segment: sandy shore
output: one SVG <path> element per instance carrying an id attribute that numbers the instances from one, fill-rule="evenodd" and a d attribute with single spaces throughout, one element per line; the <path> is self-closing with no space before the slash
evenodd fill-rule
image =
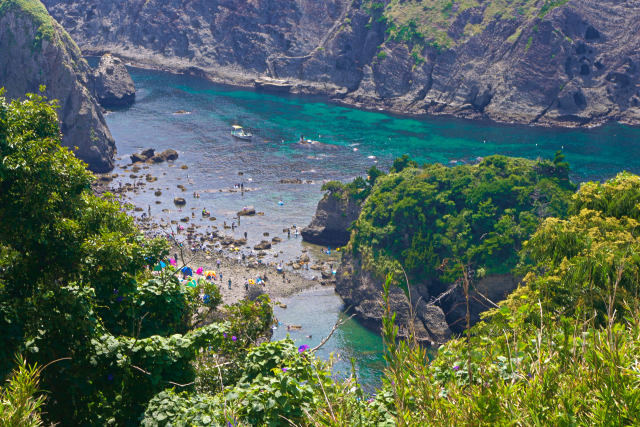
<path id="1" fill-rule="evenodd" d="M 244 298 L 246 294 L 245 287 L 245 280 L 267 277 L 264 285 L 248 285 L 252 286 L 259 286 L 269 295 L 272 300 L 277 302 L 278 298 L 285 297 L 309 288 L 315 287 L 328 282 L 320 280 L 320 272 L 316 274 L 315 279 L 307 278 L 296 272 L 284 270 L 284 274 L 278 273 L 275 267 L 262 264 L 256 266 L 254 262 L 247 263 L 230 257 L 224 253 L 214 253 L 208 254 L 201 252 L 193 253 L 189 250 L 183 250 L 182 254 L 174 248 L 172 256 L 177 252 L 180 265 L 188 265 L 194 272 L 194 276 L 199 277 L 195 272 L 198 268 L 203 268 L 204 271 L 212 270 L 219 274 L 215 281 L 219 286 L 225 304 L 231 304 Z M 229 279 L 231 279 L 231 288 L 229 288 Z"/>

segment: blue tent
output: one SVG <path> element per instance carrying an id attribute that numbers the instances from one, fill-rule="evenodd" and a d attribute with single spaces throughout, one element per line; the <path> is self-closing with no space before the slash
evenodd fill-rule
<path id="1" fill-rule="evenodd" d="M 181 271 L 185 276 L 192 276 L 193 274 L 193 270 L 188 266 L 186 266 L 182 268 Z"/>

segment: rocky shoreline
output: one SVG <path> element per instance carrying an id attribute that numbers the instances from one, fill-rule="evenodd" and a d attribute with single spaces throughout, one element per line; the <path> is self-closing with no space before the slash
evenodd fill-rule
<path id="1" fill-rule="evenodd" d="M 539 122 L 525 116 L 515 119 L 511 116 L 492 115 L 491 117 L 466 108 L 456 112 L 445 110 L 447 109 L 425 111 L 413 105 L 396 105 L 392 101 L 373 97 L 364 100 L 346 96 L 345 88 L 333 84 L 291 79 L 284 79 L 290 87 L 285 93 L 293 95 L 314 97 L 328 103 L 353 108 L 364 111 L 374 111 L 387 113 L 399 117 L 422 118 L 450 118 L 505 125 L 524 126 L 533 126 L 547 128 L 596 128 L 614 122 L 639 128 L 640 124 L 637 120 L 629 120 L 623 117 L 613 117 L 605 116 L 583 123 L 563 120 Z M 83 54 L 88 57 L 109 54 L 116 55 L 132 67 L 155 71 L 167 72 L 173 74 L 194 76 L 224 86 L 254 91 L 260 91 L 256 88 L 255 81 L 266 77 L 261 74 L 256 74 L 242 70 L 218 68 L 202 68 L 176 58 L 169 58 L 154 53 L 147 56 L 132 56 L 131 52 L 119 49 L 108 50 L 102 49 L 84 49 Z"/>
<path id="2" fill-rule="evenodd" d="M 144 207 L 136 205 L 136 194 L 141 193 L 148 184 L 160 185 L 159 178 L 153 174 L 156 156 L 173 165 L 179 154 L 172 149 L 156 155 L 152 149 L 130 155 L 135 162 L 119 166 L 122 173 L 111 173 L 98 175 L 93 187 L 94 192 L 99 195 L 109 192 L 116 195 L 134 219 L 141 231 L 149 237 L 164 237 L 171 243 L 170 255 L 175 259 L 180 267 L 188 266 L 195 272 L 200 268 L 215 271 L 224 303 L 230 304 L 238 301 L 246 296 L 245 282 L 259 278 L 264 281 L 261 289 L 275 301 L 315 286 L 334 286 L 335 282 L 332 266 L 339 263 L 339 252 L 326 261 L 314 260 L 304 247 L 298 256 L 288 259 L 278 256 L 277 245 L 282 239 L 276 236 L 253 245 L 248 243 L 246 238 L 235 238 L 226 232 L 233 227 L 225 222 L 218 227 L 216 217 L 206 215 L 212 224 L 207 226 L 193 223 L 195 212 L 178 220 L 168 220 L 151 216 Z M 264 260 L 270 250 L 278 260 L 268 261 Z M 249 192 L 254 190 L 246 186 L 242 191 Z M 117 186 L 113 184 L 114 179 L 120 179 Z M 123 185 L 122 177 L 130 178 Z M 287 234 L 300 233 L 295 229 Z M 232 192 L 241 191 L 237 189 L 228 189 Z"/>
<path id="3" fill-rule="evenodd" d="M 150 2 L 117 7 L 107 0 L 45 0 L 48 9 L 72 35 L 85 54 L 113 53 L 138 66 L 198 76 L 222 84 L 253 89 L 265 80 L 278 81 L 278 90 L 301 95 L 318 95 L 341 105 L 419 117 L 442 116 L 549 127 L 592 127 L 615 121 L 636 126 L 640 124 L 640 74 L 638 66 L 638 8 L 615 1 L 572 0 L 533 14 L 513 13 L 511 6 L 485 1 L 471 8 L 457 6 L 439 28 L 446 34 L 444 46 L 420 33 L 410 40 L 394 37 L 398 24 L 380 8 L 371 8 L 368 3 L 337 0 L 322 2 L 284 0 L 277 11 L 266 1 L 253 2 L 240 8 L 233 4 L 200 1 Z M 418 20 L 429 19 L 428 14 L 414 11 Z M 386 11 L 405 6 L 390 4 Z M 489 13 L 496 7 L 503 13 Z"/>

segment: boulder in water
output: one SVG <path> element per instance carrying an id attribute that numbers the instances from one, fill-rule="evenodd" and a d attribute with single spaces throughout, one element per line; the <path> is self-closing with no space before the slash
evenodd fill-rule
<path id="1" fill-rule="evenodd" d="M 244 208 L 240 211 L 236 213 L 239 216 L 251 216 L 256 215 L 256 211 L 254 207 L 253 206 L 249 206 Z"/>
<path id="2" fill-rule="evenodd" d="M 270 249 L 272 245 L 271 246 L 271 242 L 264 240 L 262 241 L 256 245 L 254 247 L 255 250 L 263 250 Z"/>
<path id="3" fill-rule="evenodd" d="M 127 107 L 133 104 L 135 100 L 135 85 L 123 62 L 118 58 L 110 54 L 103 55 L 97 68 L 94 72 L 93 79 L 95 95 L 102 106 L 106 108 L 112 108 Z"/>
<path id="4" fill-rule="evenodd" d="M 174 204 L 177 206 L 185 206 L 186 204 L 186 200 L 183 198 L 176 197 L 175 199 L 174 197 Z"/>

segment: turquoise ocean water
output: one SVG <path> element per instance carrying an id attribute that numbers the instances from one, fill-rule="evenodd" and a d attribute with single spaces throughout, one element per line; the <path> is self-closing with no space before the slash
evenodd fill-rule
<path id="1" fill-rule="evenodd" d="M 151 185 L 134 196 L 136 203 L 149 205 L 153 214 L 170 220 L 184 216 L 184 212 L 168 209 L 174 196 L 184 197 L 196 213 L 204 207 L 218 218 L 218 223 L 234 221 L 235 212 L 250 204 L 266 214 L 245 220 L 234 232 L 237 238 L 247 230 L 250 245 L 262 239 L 264 234 L 283 237 L 285 241 L 277 246 L 280 259 L 297 255 L 306 247 L 316 260 L 324 256 L 317 248 L 282 234 L 283 227 L 307 225 L 322 194 L 320 188 L 324 181 L 332 179 L 346 180 L 362 174 L 371 166 L 388 167 L 395 157 L 407 153 L 420 162 L 452 163 L 473 161 L 478 157 L 499 154 L 531 158 L 552 157 L 556 150 L 563 150 L 572 167 L 572 176 L 577 181 L 606 179 L 623 170 L 640 173 L 640 129 L 614 124 L 594 129 L 578 130 L 537 128 L 439 118 L 416 119 L 358 110 L 326 103 L 318 99 L 272 95 L 224 87 L 196 78 L 133 68 L 131 72 L 137 88 L 136 103 L 130 108 L 108 113 L 107 120 L 124 165 L 129 154 L 151 146 L 159 150 L 174 148 L 181 154 L 177 165 L 187 164 L 188 170 L 163 164 L 144 171 L 162 177 L 163 203 L 156 205 Z M 288 309 L 276 309 L 276 315 L 283 324 L 301 324 L 303 329 L 290 335 L 299 343 L 316 345 L 342 314 L 342 302 L 330 289 L 315 289 L 284 300 Z M 382 366 L 380 337 L 351 320 L 340 329 L 318 354 L 328 359 L 330 352 L 337 356 L 336 370 L 348 373 L 350 357 L 354 357 L 363 382 L 374 384 Z M 251 129 L 255 135 L 252 141 L 237 141 L 228 134 L 232 124 L 239 124 Z M 300 135 L 324 143 L 315 149 L 297 145 Z M 252 191 L 243 194 L 219 190 L 228 189 L 241 182 Z M 309 184 L 279 184 L 282 178 L 300 178 Z M 284 327 L 274 330 L 276 339 L 287 336 Z M 198 200 L 188 198 L 195 190 L 202 195 Z M 186 185 L 186 193 L 176 188 L 177 184 Z M 209 223 L 197 218 L 205 228 Z M 181 109 L 188 114 L 176 114 Z"/>

